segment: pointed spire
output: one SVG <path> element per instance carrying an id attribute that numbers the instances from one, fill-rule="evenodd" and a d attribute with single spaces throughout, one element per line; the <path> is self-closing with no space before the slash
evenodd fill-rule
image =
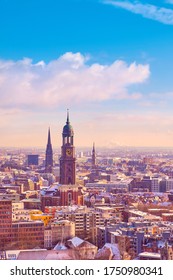
<path id="1" fill-rule="evenodd" d="M 66 124 L 69 124 L 70 123 L 69 118 L 69 109 L 67 109 L 67 119 Z"/>
<path id="2" fill-rule="evenodd" d="M 50 127 L 49 126 L 48 133 L 48 138 L 46 150 L 45 163 L 45 173 L 52 173 L 53 161 L 53 153 L 51 141 L 50 131 Z"/>
<path id="3" fill-rule="evenodd" d="M 96 165 L 96 159 L 95 146 L 95 142 L 93 142 L 92 156 L 92 168 L 95 169 Z"/>
<path id="4" fill-rule="evenodd" d="M 95 152 L 95 142 L 93 142 L 93 152 Z"/>
<path id="5" fill-rule="evenodd" d="M 50 128 L 49 126 L 48 135 L 48 145 L 52 144 L 51 143 Z"/>

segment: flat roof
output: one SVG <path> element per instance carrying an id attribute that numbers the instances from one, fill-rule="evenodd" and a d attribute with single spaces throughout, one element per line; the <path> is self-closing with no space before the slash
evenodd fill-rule
<path id="1" fill-rule="evenodd" d="M 146 252 L 141 252 L 143 253 L 139 253 L 139 257 L 147 257 L 156 258 L 160 259 L 161 255 L 160 253 Z"/>
<path id="2" fill-rule="evenodd" d="M 162 216 L 173 216 L 173 213 L 163 213 Z"/>
<path id="3" fill-rule="evenodd" d="M 105 206 L 96 206 L 95 209 L 109 210 L 114 210 L 113 207 Z"/>
<path id="4" fill-rule="evenodd" d="M 27 198 L 29 199 L 24 199 L 19 202 L 41 202 L 40 199 L 32 198 Z"/>

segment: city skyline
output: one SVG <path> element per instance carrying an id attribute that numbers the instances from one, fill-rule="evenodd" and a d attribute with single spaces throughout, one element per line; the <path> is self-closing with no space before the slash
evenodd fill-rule
<path id="1" fill-rule="evenodd" d="M 1 40 L 0 49 L 0 111 L 1 117 L 0 121 L 1 137 L 0 146 L 19 147 L 37 146 L 42 147 L 46 146 L 48 126 L 50 127 L 53 146 L 61 146 L 62 133 L 67 107 L 70 111 L 70 119 L 75 132 L 75 146 L 91 146 L 94 141 L 97 147 L 139 146 L 147 146 L 168 147 L 173 146 L 173 109 L 172 105 L 173 95 L 172 76 L 173 66 L 171 61 L 173 40 L 173 0 L 151 1 L 142 1 L 76 0 L 57 1 L 53 0 L 31 1 L 24 3 L 20 0 L 7 0 L 0 4 L 0 36 Z"/>

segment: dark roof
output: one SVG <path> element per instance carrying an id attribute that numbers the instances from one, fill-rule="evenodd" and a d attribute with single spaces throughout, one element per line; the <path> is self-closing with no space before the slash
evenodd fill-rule
<path id="1" fill-rule="evenodd" d="M 70 123 L 69 118 L 69 113 L 67 110 L 67 119 L 66 124 L 63 128 L 63 136 L 73 136 L 74 134 L 73 129 Z"/>

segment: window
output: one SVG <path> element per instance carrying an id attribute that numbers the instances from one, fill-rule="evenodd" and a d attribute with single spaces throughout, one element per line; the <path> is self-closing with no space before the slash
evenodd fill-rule
<path id="1" fill-rule="evenodd" d="M 72 199 L 72 193 L 68 193 L 68 203 L 70 206 Z"/>

